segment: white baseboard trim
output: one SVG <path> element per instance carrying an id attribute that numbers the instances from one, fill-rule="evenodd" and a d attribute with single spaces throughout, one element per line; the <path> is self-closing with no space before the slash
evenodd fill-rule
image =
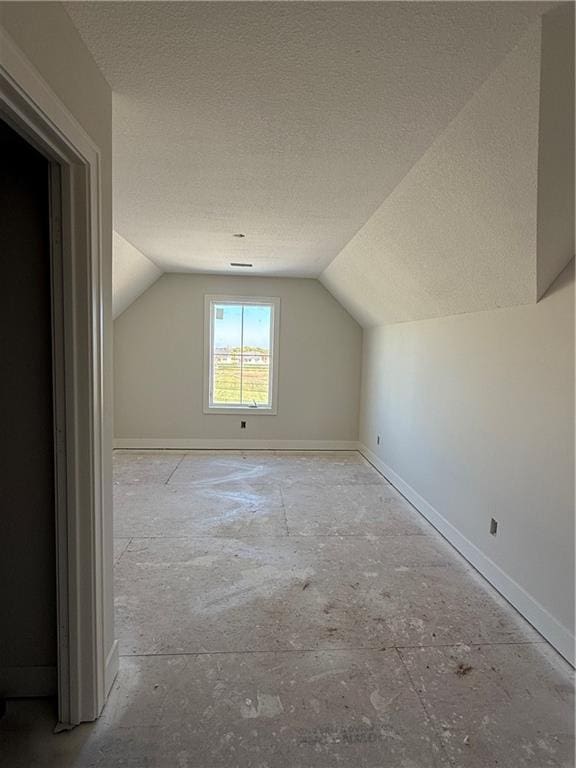
<path id="1" fill-rule="evenodd" d="M 556 619 L 535 599 L 433 507 L 413 488 L 398 475 L 392 469 L 367 447 L 359 442 L 358 449 L 362 454 L 415 508 L 438 532 L 535 628 L 573 667 L 575 660 L 575 636 Z"/>
<path id="2" fill-rule="evenodd" d="M 57 672 L 56 666 L 27 666 L 25 667 L 0 667 L 0 698 L 19 697 L 44 697 L 56 695 L 58 689 Z"/>
<path id="3" fill-rule="evenodd" d="M 271 439 L 198 439 L 176 438 L 115 438 L 114 443 L 114 449 L 135 450 L 210 450 L 214 449 L 227 450 L 302 450 L 319 451 L 346 450 L 358 450 L 358 441 L 322 440 L 293 440 Z"/>
<path id="4" fill-rule="evenodd" d="M 119 640 L 114 640 L 113 644 L 107 656 L 105 664 L 105 697 L 107 697 L 111 689 L 119 670 Z"/>

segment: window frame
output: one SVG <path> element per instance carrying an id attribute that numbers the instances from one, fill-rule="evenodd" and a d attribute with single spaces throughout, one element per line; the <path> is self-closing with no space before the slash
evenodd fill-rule
<path id="1" fill-rule="evenodd" d="M 205 295 L 204 316 L 204 363 L 203 378 L 204 394 L 203 398 L 204 414 L 219 415 L 247 414 L 256 415 L 277 415 L 278 405 L 278 373 L 280 314 L 280 297 L 259 297 L 225 294 L 227 295 Z M 271 322 L 272 326 L 271 339 L 270 368 L 270 388 L 271 402 L 269 407 L 240 405 L 236 406 L 212 404 L 212 374 L 213 356 L 212 352 L 214 333 L 214 315 L 213 304 L 221 304 L 253 306 L 264 305 L 271 307 Z"/>

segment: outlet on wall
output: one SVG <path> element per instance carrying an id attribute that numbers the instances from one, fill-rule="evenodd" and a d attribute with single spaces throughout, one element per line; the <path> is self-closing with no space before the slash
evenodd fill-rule
<path id="1" fill-rule="evenodd" d="M 246 421 L 242 420 L 241 421 L 240 423 L 241 429 L 245 429 L 246 427 Z"/>
<path id="2" fill-rule="evenodd" d="M 380 445 L 380 435 L 377 435 L 377 445 Z"/>
<path id="3" fill-rule="evenodd" d="M 494 536 L 498 535 L 497 534 L 498 522 L 493 518 L 491 518 L 490 527 L 490 534 Z"/>

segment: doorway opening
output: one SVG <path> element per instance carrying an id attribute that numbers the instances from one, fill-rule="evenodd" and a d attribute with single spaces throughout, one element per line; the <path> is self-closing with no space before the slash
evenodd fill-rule
<path id="1" fill-rule="evenodd" d="M 67 537 L 62 535 L 67 523 L 66 494 L 66 432 L 64 310 L 62 243 L 61 167 L 26 140 L 23 135 L 0 118 L 0 150 L 3 160 L 3 173 L 0 182 L 0 228 L 2 280 L 0 290 L 0 325 L 2 329 L 3 373 L 0 382 L 0 401 L 4 415 L 0 439 L 0 479 L 6 504 L 3 519 L 3 536 L 0 542 L 0 614 L 5 618 L 0 636 L 0 698 L 50 697 L 56 704 L 54 709 L 59 721 L 69 722 L 69 666 L 67 612 Z"/>
<path id="2" fill-rule="evenodd" d="M 37 451 L 40 440 L 49 437 L 52 451 L 51 461 L 45 456 L 44 488 L 52 487 L 52 516 L 44 531 L 53 534 L 51 552 L 45 554 L 45 575 L 50 568 L 53 578 L 44 580 L 43 615 L 56 617 L 51 631 L 26 628 L 29 643 L 44 644 L 39 663 L 29 665 L 35 681 L 29 693 L 58 691 L 58 721 L 64 728 L 97 718 L 117 672 L 118 660 L 111 619 L 112 591 L 105 567 L 112 550 L 106 539 L 106 499 L 105 466 L 109 449 L 104 422 L 104 367 L 103 338 L 106 326 L 103 292 L 103 264 L 105 249 L 102 209 L 102 162 L 100 149 L 6 33 L 0 28 L 0 119 L 11 140 L 29 147 L 44 175 L 43 200 L 50 205 L 41 230 L 48 235 L 42 285 L 46 288 L 46 268 L 49 273 L 48 292 L 44 293 L 43 339 L 49 339 L 43 361 L 53 373 L 39 388 L 52 404 L 52 410 L 44 410 L 44 426 L 37 425 L 26 442 L 28 452 Z M 18 350 L 18 322 L 29 322 L 22 301 L 6 300 L 9 324 L 0 333 L 10 338 L 26 372 L 38 362 L 24 336 Z M 3 612 L 31 608 L 13 577 L 7 599 L 0 601 L 0 627 L 12 629 L 13 618 Z M 8 187 L 1 208 L 0 226 L 12 226 L 21 211 Z M 24 420 L 19 420 L 15 400 L 21 394 L 16 376 L 1 404 L 23 431 Z M 11 252 L 0 248 L 3 279 L 21 259 L 24 246 Z M 30 523 L 22 525 L 28 546 L 40 546 L 40 531 Z M 45 498 L 35 486 L 37 473 L 29 473 L 33 479 L 19 488 L 25 493 Z M 7 679 L 0 697 L 24 688 L 9 687 Z M 26 455 L 22 459 L 14 472 L 25 472 Z M 45 689 L 37 687 L 40 672 L 43 667 Z M 13 665 L 22 665 L 25 659 L 23 654 Z M 8 151 L 2 151 L 3 165 L 8 159 Z M 38 558 L 30 556 L 28 561 L 38 566 Z M 2 443 L 3 452 L 10 451 L 10 444 Z M 12 564 L 18 566 L 18 558 L 11 555 Z M 25 580 L 33 579 L 25 568 Z M 11 290 L 4 279 L 3 291 Z"/>
<path id="3" fill-rule="evenodd" d="M 58 254 L 51 245 L 58 241 L 51 221 L 57 221 L 59 169 L 5 122 L 0 120 L 0 150 L 3 160 L 0 181 L 0 240 L 2 244 L 0 294 L 0 327 L 2 331 L 3 374 L 0 378 L 0 401 L 4 415 L 0 437 L 0 481 L 4 503 L 3 534 L 0 540 L 0 595 L 2 616 L 7 617 L 0 634 L 0 697 L 57 696 L 58 663 L 56 500 L 57 461 L 55 437 L 60 410 L 55 404 L 55 384 L 61 380 L 61 373 L 55 369 L 60 341 L 55 333 L 59 315 L 52 286 L 59 273 Z"/>

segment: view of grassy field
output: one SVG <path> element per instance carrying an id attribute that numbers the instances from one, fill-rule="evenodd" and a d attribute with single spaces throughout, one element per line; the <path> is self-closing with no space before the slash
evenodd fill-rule
<path id="1" fill-rule="evenodd" d="M 214 377 L 213 402 L 221 404 L 230 403 L 251 405 L 255 402 L 259 404 L 268 404 L 269 392 L 269 368 L 267 364 L 257 363 L 244 363 L 242 367 L 239 360 L 232 362 L 215 362 Z"/>

